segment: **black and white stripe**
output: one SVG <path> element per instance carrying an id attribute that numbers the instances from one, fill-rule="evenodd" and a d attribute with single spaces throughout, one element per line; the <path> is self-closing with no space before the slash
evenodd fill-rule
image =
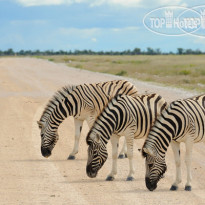
<path id="1" fill-rule="evenodd" d="M 146 158 L 146 185 L 149 190 L 153 190 L 157 187 L 157 183 L 160 179 L 163 174 L 166 170 L 165 155 L 168 147 L 170 143 L 171 143 L 175 158 L 176 168 L 176 179 L 171 188 L 171 190 L 176 190 L 178 187 L 178 185 L 181 181 L 181 173 L 180 150 L 180 143 L 184 141 L 186 148 L 186 159 L 185 159 L 187 170 L 187 182 L 185 186 L 185 190 L 190 191 L 191 189 L 191 162 L 192 150 L 193 144 L 198 142 L 205 141 L 205 95 L 201 95 L 196 97 L 183 100 L 178 100 L 171 103 L 168 108 L 163 111 L 161 115 L 155 123 L 150 132 L 147 138 L 143 147 L 143 154 Z"/>
<path id="2" fill-rule="evenodd" d="M 86 120 L 90 128 L 94 121 L 99 114 L 102 110 L 107 104 L 111 98 L 118 94 L 124 94 L 133 96 L 137 95 L 137 90 L 135 86 L 129 82 L 125 80 L 112 80 L 114 81 L 102 82 L 103 83 L 86 84 L 74 86 L 68 86 L 64 87 L 55 94 L 49 102 L 44 111 L 38 123 L 39 127 L 41 130 L 41 137 L 42 141 L 41 146 L 42 155 L 46 157 L 50 156 L 51 152 L 55 145 L 58 139 L 58 135 L 57 130 L 59 126 L 67 116 L 74 116 L 75 130 L 75 142 L 73 150 L 68 158 L 73 160 L 78 152 L 79 140 L 82 127 L 83 121 Z"/>
<path id="3" fill-rule="evenodd" d="M 114 177 L 117 173 L 117 164 L 118 144 L 120 136 L 125 136 L 127 145 L 127 153 L 129 161 L 130 171 L 127 180 L 133 180 L 134 171 L 133 162 L 133 140 L 145 137 L 148 135 L 149 129 L 163 109 L 165 108 L 166 104 L 165 100 L 158 94 L 149 94 L 135 97 L 123 95 L 119 95 L 113 98 L 104 109 L 95 122 L 92 127 L 87 136 L 86 140 L 88 145 L 89 145 L 88 150 L 87 175 L 90 177 L 95 177 L 100 168 L 102 167 L 108 156 L 107 151 L 106 145 L 109 139 L 111 139 L 112 147 L 112 158 L 113 160 L 111 173 L 108 175 L 107 180 L 114 180 Z"/>

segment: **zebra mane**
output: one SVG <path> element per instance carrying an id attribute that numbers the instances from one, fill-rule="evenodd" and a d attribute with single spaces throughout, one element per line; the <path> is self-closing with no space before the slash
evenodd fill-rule
<path id="1" fill-rule="evenodd" d="M 105 110 L 110 102 L 114 99 L 118 98 L 117 97 L 117 96 L 121 96 L 123 94 L 118 94 L 113 97 L 114 98 L 109 99 L 109 100 L 107 104 L 107 105 L 105 105 L 101 112 L 100 112 L 94 121 L 94 122 L 90 129 L 88 134 L 87 135 L 86 141 L 88 145 L 89 138 L 88 136 L 89 136 L 93 129 L 94 128 L 95 130 L 95 125 L 98 120 L 100 119 L 101 115 Z"/>
<path id="2" fill-rule="evenodd" d="M 99 119 L 101 115 L 105 110 L 109 104 L 112 100 L 117 99 L 118 95 L 120 97 L 124 94 L 116 94 L 115 96 L 109 99 L 107 105 L 105 105 L 101 112 L 100 112 L 96 118 L 96 122 L 97 120 L 98 119 Z M 93 123 L 93 125 L 94 125 L 94 124 Z"/>
<path id="3" fill-rule="evenodd" d="M 52 112 L 53 112 L 53 105 L 57 105 L 59 102 L 60 100 L 60 102 L 67 96 L 71 93 L 73 92 L 73 91 L 76 87 L 76 85 L 66 85 L 56 92 L 55 93 L 49 101 L 46 106 L 40 118 L 40 122 L 44 122 L 47 121 L 47 120 Z"/>

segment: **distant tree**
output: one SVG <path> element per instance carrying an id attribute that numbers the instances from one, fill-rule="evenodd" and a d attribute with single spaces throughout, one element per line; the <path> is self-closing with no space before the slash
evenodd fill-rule
<path id="1" fill-rule="evenodd" d="M 155 54 L 154 49 L 153 49 L 149 47 L 147 47 L 147 51 L 146 54 L 150 55 L 154 55 Z"/>
<path id="2" fill-rule="evenodd" d="M 195 52 L 191 49 L 186 49 L 185 54 L 193 54 Z"/>
<path id="3" fill-rule="evenodd" d="M 134 55 L 141 54 L 141 49 L 139 48 L 135 48 L 132 52 Z"/>
<path id="4" fill-rule="evenodd" d="M 177 54 L 182 55 L 184 53 L 184 49 L 182 48 L 177 48 Z"/>
<path id="5" fill-rule="evenodd" d="M 168 54 L 173 55 L 174 54 L 171 50 Z"/>
<path id="6" fill-rule="evenodd" d="M 18 55 L 25 55 L 25 51 L 23 50 L 19 50 L 21 51 L 17 52 Z"/>
<path id="7" fill-rule="evenodd" d="M 177 52 L 176 53 L 170 52 L 161 52 L 160 48 L 154 49 L 150 47 L 147 47 L 147 49 L 148 50 L 144 51 L 139 48 L 134 48 L 133 50 L 127 49 L 129 50 L 119 51 L 99 51 L 85 50 L 87 49 L 82 50 L 78 50 L 70 51 L 72 50 L 67 51 L 63 50 L 56 51 L 50 50 L 43 51 L 37 50 L 34 51 L 30 50 L 21 50 L 17 52 L 14 52 L 12 48 L 9 49 L 5 51 L 0 51 L 0 56 L 7 55 L 20 55 L 22 56 L 27 55 L 31 56 L 32 55 L 158 55 L 179 54 L 177 55 L 188 54 L 186 55 L 193 54 L 197 55 L 200 54 L 205 54 L 205 53 L 198 49 L 194 50 L 190 49 L 177 48 Z"/>
<path id="8" fill-rule="evenodd" d="M 155 54 L 160 55 L 161 53 L 160 47 L 159 49 L 158 47 L 155 51 Z"/>
<path id="9" fill-rule="evenodd" d="M 15 55 L 14 51 L 12 50 L 14 49 L 9 48 L 11 49 L 9 49 L 3 53 L 5 53 L 5 55 L 10 55 L 8 56 Z"/>
<path id="10" fill-rule="evenodd" d="M 202 51 L 198 49 L 195 51 L 195 54 L 202 54 Z"/>

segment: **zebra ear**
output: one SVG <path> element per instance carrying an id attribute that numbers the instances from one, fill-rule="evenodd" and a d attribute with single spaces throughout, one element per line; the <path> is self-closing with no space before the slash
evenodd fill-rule
<path id="1" fill-rule="evenodd" d="M 96 142 L 99 143 L 100 143 L 100 135 L 98 134 L 96 134 L 95 139 Z"/>
<path id="2" fill-rule="evenodd" d="M 87 145 L 91 146 L 89 145 L 91 145 L 91 141 L 89 137 L 89 132 L 86 138 Z"/>
<path id="3" fill-rule="evenodd" d="M 42 129 L 43 125 L 44 124 L 40 121 L 37 121 L 37 123 L 39 127 L 39 129 Z"/>
<path id="4" fill-rule="evenodd" d="M 100 135 L 96 133 L 93 133 L 88 136 L 93 140 L 98 143 L 100 143 Z"/>
<path id="5" fill-rule="evenodd" d="M 146 154 L 148 154 L 153 157 L 154 157 L 154 155 L 153 151 L 149 148 L 144 147 L 142 150 L 142 153 L 145 158 Z"/>

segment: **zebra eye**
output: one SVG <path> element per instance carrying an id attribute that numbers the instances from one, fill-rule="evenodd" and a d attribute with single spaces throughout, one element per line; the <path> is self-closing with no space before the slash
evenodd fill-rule
<path id="1" fill-rule="evenodd" d="M 86 144 L 90 146 L 92 144 L 90 140 L 85 141 L 88 143 Z"/>
<path id="2" fill-rule="evenodd" d="M 153 163 L 149 164 L 148 165 L 149 169 L 151 169 L 153 165 Z"/>

